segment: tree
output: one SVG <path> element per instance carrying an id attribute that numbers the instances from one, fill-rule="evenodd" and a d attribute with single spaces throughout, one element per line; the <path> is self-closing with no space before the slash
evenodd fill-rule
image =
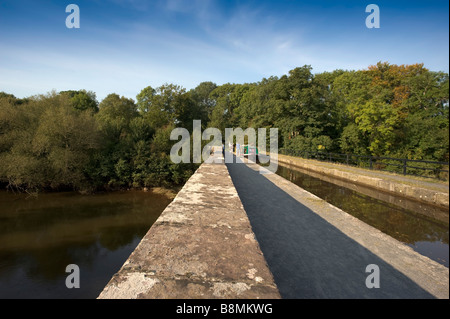
<path id="1" fill-rule="evenodd" d="M 68 96 L 73 107 L 74 108 L 78 110 L 84 111 L 85 110 L 91 110 L 95 112 L 99 111 L 98 110 L 98 102 L 96 99 L 96 95 L 95 93 L 90 91 L 82 90 L 76 91 L 70 90 L 68 91 L 64 91 L 60 92 L 60 94 Z"/>
<path id="2" fill-rule="evenodd" d="M 39 124 L 32 142 L 34 154 L 39 158 L 44 158 L 47 163 L 45 165 L 49 170 L 46 174 L 48 178 L 48 185 L 53 188 L 68 186 L 75 189 L 81 189 L 88 186 L 87 178 L 85 170 L 89 163 L 93 152 L 99 148 L 100 141 L 96 123 L 91 111 L 79 112 L 79 109 L 73 108 L 73 100 L 67 98 L 64 96 L 53 96 L 36 102 L 46 104 L 46 108 L 39 120 Z"/>
<path id="3" fill-rule="evenodd" d="M 148 87 L 142 90 L 137 96 L 137 103 L 140 113 L 152 128 L 156 129 L 165 127 L 169 125 L 174 125 L 179 127 L 183 127 L 191 131 L 193 119 L 205 119 L 206 117 L 203 109 L 201 103 L 196 103 L 191 92 L 186 92 L 186 90 L 180 86 L 172 84 L 165 84 L 155 89 Z"/>
<path id="4" fill-rule="evenodd" d="M 218 87 L 215 83 L 211 82 L 202 82 L 194 89 L 190 91 L 192 99 L 194 100 L 197 106 L 201 113 L 201 118 L 202 122 L 206 125 L 216 104 L 216 101 L 211 97 L 211 93 Z"/>
<path id="5" fill-rule="evenodd" d="M 363 70 L 351 71 L 338 70 L 313 74 L 311 66 L 297 67 L 281 77 L 272 76 L 255 83 L 217 85 L 211 82 L 203 82 L 189 91 L 176 84 L 165 84 L 155 89 L 148 85 L 137 96 L 136 101 L 111 93 L 99 105 L 93 92 L 82 90 L 57 92 L 21 99 L 4 92 L 0 93 L 0 183 L 23 189 L 94 189 L 99 188 L 168 186 L 181 184 L 196 170 L 197 164 L 173 164 L 168 156 L 175 141 L 170 141 L 170 132 L 178 126 L 192 131 L 193 120 L 201 120 L 203 128 L 214 127 L 221 129 L 224 137 L 225 128 L 277 128 L 281 131 L 279 145 L 301 151 L 326 151 L 444 161 L 449 160 L 449 78 L 447 73 L 430 71 L 421 64 L 401 65 L 380 62 Z"/>
<path id="6" fill-rule="evenodd" d="M 143 89 L 142 89 L 140 93 L 136 96 L 137 101 L 136 103 L 139 111 L 141 115 L 143 115 L 149 111 L 154 97 L 157 91 L 150 86 L 147 87 Z"/>
<path id="7" fill-rule="evenodd" d="M 0 180 L 9 187 L 31 189 L 36 189 L 45 182 L 46 172 L 46 164 L 42 158 L 38 158 L 33 151 L 32 142 L 39 123 L 39 119 L 44 109 L 39 104 L 32 100 L 22 104 L 16 104 L 16 99 L 11 94 L 0 98 Z"/>
<path id="8" fill-rule="evenodd" d="M 415 159 L 423 159 L 444 161 L 448 161 L 449 157 L 449 144 L 448 140 L 449 132 L 449 83 L 448 74 L 440 72 L 424 72 L 409 78 L 405 81 L 409 91 L 409 98 L 405 101 L 404 106 L 407 113 L 405 119 L 401 142 L 401 148 L 399 151 L 399 156 Z"/>
<path id="9" fill-rule="evenodd" d="M 0 120 L 3 131 L 2 138 L 2 151 L 0 155 L 2 164 L 1 177 L 12 187 L 29 189 L 50 188 L 57 189 L 63 187 L 78 189 L 86 187 L 89 182 L 86 170 L 92 154 L 98 147 L 98 136 L 94 118 L 91 111 L 81 111 L 74 109 L 68 95 L 59 95 L 54 92 L 45 96 L 43 95 L 29 98 L 26 103 L 16 105 L 0 101 Z"/>
<path id="10" fill-rule="evenodd" d="M 94 175 L 103 180 L 103 183 L 113 187 L 118 186 L 130 186 L 132 176 L 133 139 L 139 139 L 139 134 L 149 134 L 150 129 L 146 127 L 147 132 L 137 132 L 138 126 L 145 127 L 137 119 L 139 115 L 136 105 L 133 100 L 114 94 L 110 94 L 99 104 L 99 112 L 95 115 L 104 142 L 102 146 L 102 150 L 96 157 L 98 169 L 93 172 Z"/>
<path id="11" fill-rule="evenodd" d="M 241 103 L 241 101 L 245 93 L 249 90 L 251 85 L 247 84 L 242 85 L 238 84 L 232 84 L 228 83 L 218 87 L 211 92 L 210 96 L 214 101 L 215 106 L 211 113 L 210 118 L 209 126 L 220 129 L 222 133 L 222 136 L 225 136 L 225 128 L 237 127 L 239 124 L 238 109 Z"/>

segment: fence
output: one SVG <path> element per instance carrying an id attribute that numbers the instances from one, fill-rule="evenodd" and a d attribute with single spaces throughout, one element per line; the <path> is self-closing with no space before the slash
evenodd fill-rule
<path id="1" fill-rule="evenodd" d="M 385 157 L 368 156 L 352 154 L 344 154 L 320 152 L 315 152 L 301 151 L 293 149 L 287 149 L 283 148 L 279 150 L 279 154 L 280 154 L 318 160 L 338 163 L 372 169 L 397 173 L 405 175 L 410 175 L 431 178 L 435 178 L 443 180 L 448 180 L 449 174 L 449 162 L 444 162 L 421 160 L 404 159 Z"/>

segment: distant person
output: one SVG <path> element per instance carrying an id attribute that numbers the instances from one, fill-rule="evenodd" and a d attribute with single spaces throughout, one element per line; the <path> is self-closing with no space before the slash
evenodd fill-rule
<path id="1" fill-rule="evenodd" d="M 240 143 L 237 143 L 236 146 L 236 156 L 241 156 Z"/>

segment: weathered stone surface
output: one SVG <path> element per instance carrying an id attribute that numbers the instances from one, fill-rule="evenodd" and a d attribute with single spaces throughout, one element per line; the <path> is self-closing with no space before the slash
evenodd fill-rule
<path id="1" fill-rule="evenodd" d="M 104 299 L 117 298 L 127 299 L 132 298 L 225 298 L 229 299 L 240 298 L 280 298 L 278 290 L 251 228 L 250 223 L 224 164 L 202 164 L 151 228 L 117 274 L 112 278 L 99 297 Z"/>
<path id="2" fill-rule="evenodd" d="M 255 272 L 260 279 L 259 282 L 270 281 L 270 273 L 263 263 L 254 264 L 255 260 L 263 259 L 250 228 L 236 230 L 225 227 L 204 227 L 185 225 L 178 227 L 167 225 L 158 225 L 153 227 L 151 232 L 136 249 L 122 268 L 131 271 L 139 270 L 159 276 L 171 277 L 171 275 L 201 278 L 210 278 L 220 280 L 238 280 L 242 281 L 252 279 L 247 274 Z M 163 242 L 157 240 L 164 237 Z"/>
<path id="3" fill-rule="evenodd" d="M 121 298 L 146 299 L 234 299 L 238 298 L 243 299 L 272 299 L 279 294 L 275 286 L 255 285 L 243 282 L 216 282 L 205 280 L 199 280 L 188 278 L 164 278 L 160 279 L 151 277 L 142 273 L 128 273 L 123 275 L 114 277 L 110 284 L 102 294 L 101 298 L 116 298 L 119 294 Z"/>

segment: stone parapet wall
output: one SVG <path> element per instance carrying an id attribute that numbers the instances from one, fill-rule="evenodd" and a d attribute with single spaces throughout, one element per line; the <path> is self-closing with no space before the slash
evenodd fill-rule
<path id="1" fill-rule="evenodd" d="M 223 163 L 208 164 L 203 163 L 160 216 L 122 267 L 113 277 L 101 293 L 98 299 L 129 299 L 140 298 L 189 299 L 215 298 L 238 299 L 273 299 L 281 297 L 253 232 L 249 221 L 226 167 Z"/>

